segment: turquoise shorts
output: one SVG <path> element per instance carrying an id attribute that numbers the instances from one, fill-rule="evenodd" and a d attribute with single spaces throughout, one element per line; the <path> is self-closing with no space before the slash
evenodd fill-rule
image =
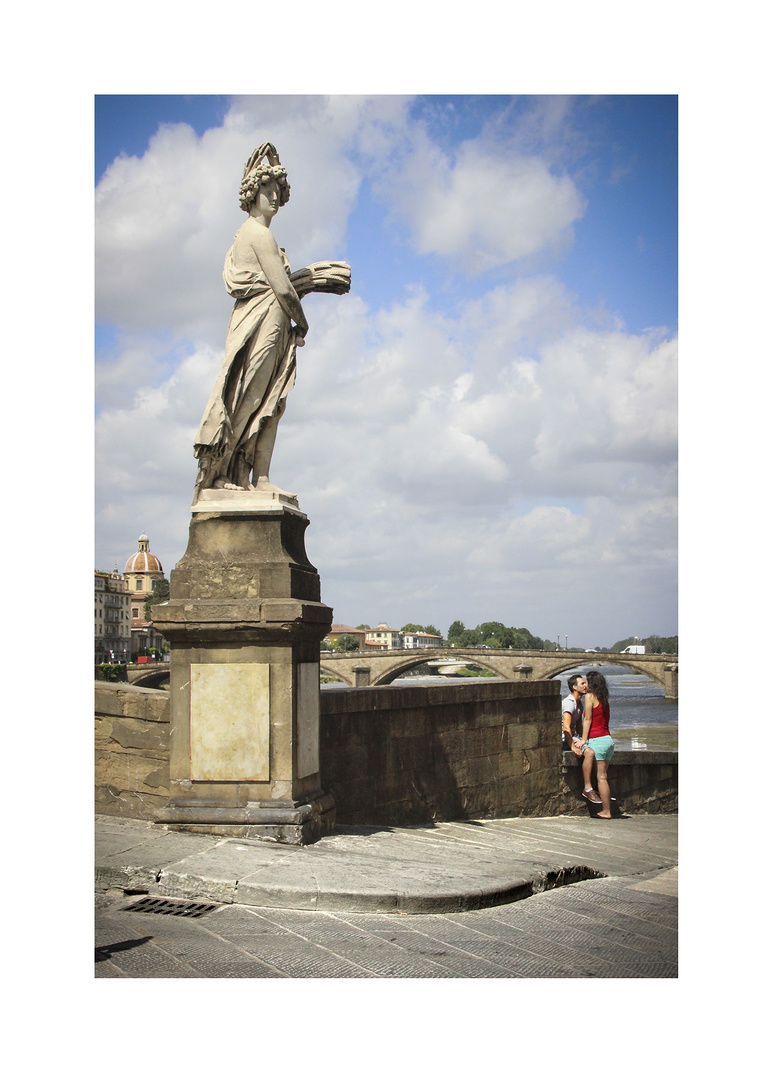
<path id="1" fill-rule="evenodd" d="M 609 762 L 612 758 L 614 753 L 614 742 L 610 734 L 600 737 L 588 739 L 589 746 L 593 749 L 596 761 L 604 760 Z"/>

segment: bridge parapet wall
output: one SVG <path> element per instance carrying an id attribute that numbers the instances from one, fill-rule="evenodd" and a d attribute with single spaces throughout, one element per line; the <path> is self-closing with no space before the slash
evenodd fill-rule
<path id="1" fill-rule="evenodd" d="M 323 780 L 335 797 L 339 823 L 400 825 L 434 821 L 557 813 L 560 806 L 560 695 L 557 683 L 496 683 L 377 687 L 351 689 L 325 688 L 321 695 L 321 768 Z"/>
<path id="2" fill-rule="evenodd" d="M 336 821 L 342 824 L 401 825 L 443 820 L 588 813 L 581 797 L 581 769 L 560 748 L 560 696 L 558 683 L 516 681 L 371 687 L 363 689 L 325 688 L 321 694 L 321 768 L 323 787 L 336 796 Z M 153 821 L 169 798 L 169 692 L 98 681 L 95 685 L 96 812 Z M 666 812 L 677 808 L 677 754 L 617 750 L 609 771 L 610 783 L 623 808 L 630 811 Z"/>
<path id="3" fill-rule="evenodd" d="M 95 682 L 95 809 L 97 813 L 149 820 L 167 803 L 169 795 L 169 730 L 170 694 L 166 691 L 136 687 L 125 683 Z"/>
<path id="4" fill-rule="evenodd" d="M 616 751 L 609 768 L 608 777 L 612 796 L 617 799 L 621 810 L 628 812 L 670 813 L 678 811 L 678 753 L 674 751 L 626 751 Z M 570 800 L 582 802 L 579 796 L 583 786 L 581 763 L 573 752 L 568 751 L 563 754 L 561 770 Z"/>

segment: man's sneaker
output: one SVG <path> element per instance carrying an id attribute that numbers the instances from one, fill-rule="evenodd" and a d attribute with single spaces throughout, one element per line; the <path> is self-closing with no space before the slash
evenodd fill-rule
<path id="1" fill-rule="evenodd" d="M 593 789 L 590 789 L 590 791 L 583 791 L 582 796 L 585 800 L 591 803 L 601 805 L 602 801 Z"/>

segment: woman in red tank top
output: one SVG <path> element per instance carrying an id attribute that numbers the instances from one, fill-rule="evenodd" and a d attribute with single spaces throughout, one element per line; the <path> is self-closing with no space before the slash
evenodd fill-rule
<path id="1" fill-rule="evenodd" d="M 614 743 L 609 731 L 610 708 L 609 703 L 609 692 L 606 679 L 600 672 L 592 671 L 587 673 L 588 691 L 584 697 L 583 738 L 594 751 L 596 760 L 598 792 L 602 802 L 602 809 L 596 816 L 605 819 L 612 818 L 610 800 L 611 794 L 607 778 L 607 770 L 614 751 Z"/>
<path id="2" fill-rule="evenodd" d="M 603 705 L 597 698 L 592 713 L 592 726 L 589 733 L 591 739 L 610 735 L 609 726 L 609 717 L 610 711 L 609 704 Z"/>

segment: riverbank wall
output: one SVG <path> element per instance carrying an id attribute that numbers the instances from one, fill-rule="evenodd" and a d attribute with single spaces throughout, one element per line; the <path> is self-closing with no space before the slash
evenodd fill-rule
<path id="1" fill-rule="evenodd" d="M 529 682 L 485 682 L 355 688 L 325 687 L 321 693 L 321 772 L 324 788 L 335 796 L 338 824 L 399 826 L 453 820 L 588 813 L 581 796 L 582 774 L 573 754 L 560 752 L 560 691 L 558 681 Z M 97 813 L 152 820 L 168 801 L 169 692 L 98 681 L 95 685 L 95 809 Z M 644 751 L 616 751 L 608 774 L 612 791 L 624 812 L 674 812 L 677 808 L 677 753 Z"/>

